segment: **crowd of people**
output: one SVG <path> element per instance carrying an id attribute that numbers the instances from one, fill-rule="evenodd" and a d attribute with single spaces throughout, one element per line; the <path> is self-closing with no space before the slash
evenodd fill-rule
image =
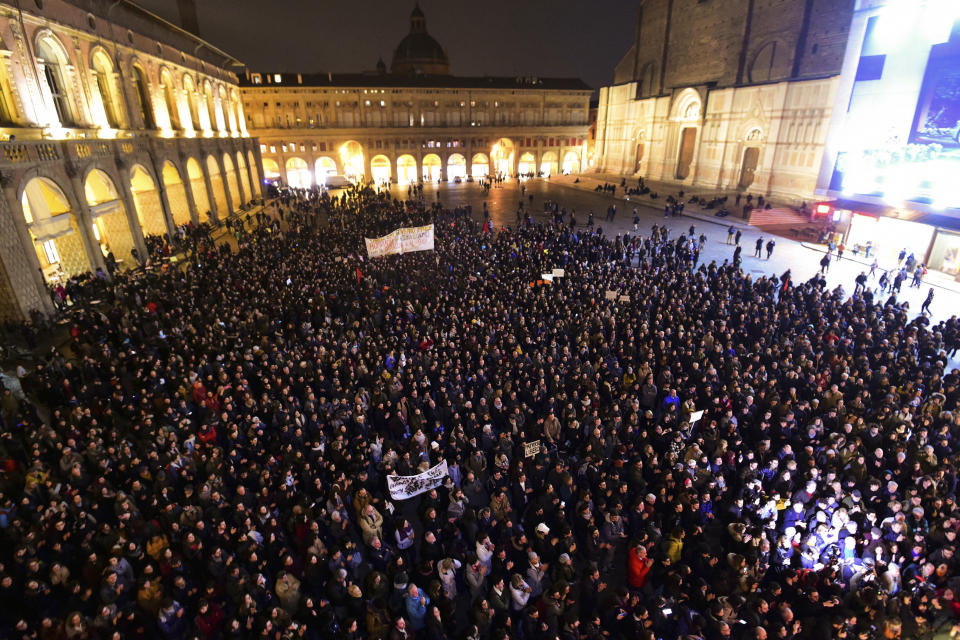
<path id="1" fill-rule="evenodd" d="M 99 292 L 107 306 L 74 311 L 69 350 L 50 352 L 22 381 L 24 398 L 6 390 L 0 403 L 0 637 L 21 640 L 243 638 L 612 640 L 925 639 L 952 628 L 960 611 L 957 554 L 960 371 L 945 368 L 960 339 L 956 317 L 937 324 L 864 292 L 849 298 L 817 276 L 805 282 L 745 273 L 729 262 L 698 264 L 692 236 L 613 237 L 552 221 L 499 229 L 460 210 L 355 189 L 339 198 L 313 193 L 285 196 L 272 216 L 218 245 L 208 236 L 189 237 L 181 265 L 119 273 Z M 363 238 L 433 222 L 436 250 L 366 260 Z M 446 461 L 449 473 L 440 486 L 407 500 L 391 499 L 386 477 L 415 475 Z M 551 283 L 540 276 L 562 268 Z"/>

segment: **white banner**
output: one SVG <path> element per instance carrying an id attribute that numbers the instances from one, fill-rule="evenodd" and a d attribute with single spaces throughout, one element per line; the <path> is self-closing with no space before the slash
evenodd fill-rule
<path id="1" fill-rule="evenodd" d="M 411 228 L 402 228 L 398 230 L 400 237 L 400 245 L 399 249 L 400 253 L 420 251 L 434 250 L 435 246 L 434 241 L 434 224 Z"/>
<path id="2" fill-rule="evenodd" d="M 404 500 L 435 488 L 441 485 L 444 479 L 448 474 L 447 461 L 443 462 L 419 474 L 411 476 L 403 476 L 395 475 L 387 476 L 388 489 L 392 498 L 396 500 Z"/>
<path id="3" fill-rule="evenodd" d="M 365 242 L 368 253 L 368 257 L 373 258 L 391 254 L 400 253 L 399 248 L 399 231 L 395 231 L 383 237 L 373 239 L 365 238 Z"/>
<path id="4" fill-rule="evenodd" d="M 424 226 L 412 228 L 400 228 L 382 237 L 373 239 L 364 238 L 369 258 L 379 257 L 387 255 L 435 249 L 434 231 L 433 224 Z"/>

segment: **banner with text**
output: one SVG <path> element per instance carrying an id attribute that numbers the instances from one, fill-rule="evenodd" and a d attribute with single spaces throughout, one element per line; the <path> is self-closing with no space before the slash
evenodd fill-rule
<path id="1" fill-rule="evenodd" d="M 419 251 L 434 250 L 435 246 L 434 231 L 433 224 L 424 226 L 409 228 L 401 228 L 379 238 L 365 238 L 366 247 L 368 252 L 368 257 L 373 258 L 388 255 Z"/>
<path id="2" fill-rule="evenodd" d="M 404 500 L 433 489 L 441 485 L 444 479 L 448 474 L 447 461 L 443 462 L 419 474 L 411 476 L 387 476 L 388 491 L 394 500 Z"/>

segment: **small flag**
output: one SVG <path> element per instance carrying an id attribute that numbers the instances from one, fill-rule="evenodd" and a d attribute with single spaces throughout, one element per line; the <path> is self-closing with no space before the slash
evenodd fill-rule
<path id="1" fill-rule="evenodd" d="M 358 267 L 356 270 L 357 281 L 359 284 L 362 280 L 362 274 Z"/>

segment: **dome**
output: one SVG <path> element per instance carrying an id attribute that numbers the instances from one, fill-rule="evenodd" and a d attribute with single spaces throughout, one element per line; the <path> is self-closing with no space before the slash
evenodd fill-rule
<path id="1" fill-rule="evenodd" d="M 391 72 L 397 74 L 408 74 L 413 73 L 439 75 L 449 75 L 449 61 L 442 47 L 426 30 L 424 15 L 418 4 L 412 11 L 410 19 L 411 24 L 409 33 L 401 41 L 394 52 L 391 67 Z"/>

